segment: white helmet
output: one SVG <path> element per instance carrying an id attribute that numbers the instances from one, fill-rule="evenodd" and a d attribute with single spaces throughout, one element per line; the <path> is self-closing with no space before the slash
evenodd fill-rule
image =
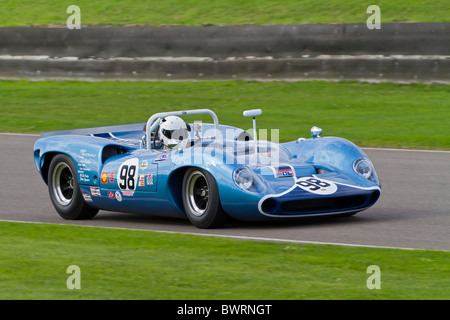
<path id="1" fill-rule="evenodd" d="M 177 146 L 184 147 L 187 143 L 189 136 L 190 127 L 184 120 L 179 117 L 175 116 L 168 116 L 161 120 L 158 133 L 159 133 L 159 137 L 164 146 L 171 148 Z"/>

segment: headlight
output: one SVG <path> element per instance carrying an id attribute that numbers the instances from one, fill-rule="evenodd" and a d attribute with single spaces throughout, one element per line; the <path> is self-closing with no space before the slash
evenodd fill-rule
<path id="1" fill-rule="evenodd" d="M 265 187 L 263 183 L 253 171 L 245 167 L 238 169 L 234 171 L 233 177 L 236 184 L 242 190 L 256 193 L 260 193 L 265 192 Z"/>
<path id="2" fill-rule="evenodd" d="M 242 168 L 235 171 L 234 178 L 236 183 L 240 188 L 244 190 L 248 190 L 252 187 L 254 180 L 251 173 L 249 169 Z"/>
<path id="3" fill-rule="evenodd" d="M 353 167 L 354 171 L 365 178 L 374 183 L 378 185 L 379 185 L 379 180 L 375 171 L 375 169 L 372 163 L 369 159 L 359 159 L 354 162 Z"/>
<path id="4" fill-rule="evenodd" d="M 363 159 L 358 159 L 354 164 L 354 171 L 361 175 L 367 179 L 369 179 L 372 174 L 372 169 L 373 167 L 371 163 L 367 160 Z"/>

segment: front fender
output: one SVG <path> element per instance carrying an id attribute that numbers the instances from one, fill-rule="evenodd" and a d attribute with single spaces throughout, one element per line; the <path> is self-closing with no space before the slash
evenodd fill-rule
<path id="1" fill-rule="evenodd" d="M 224 151 L 217 148 L 204 148 L 192 149 L 181 152 L 174 152 L 171 156 L 172 164 L 166 163 L 161 163 L 158 170 L 163 176 L 168 175 L 167 185 L 173 201 L 181 211 L 183 207 L 181 193 L 182 183 L 184 174 L 188 168 L 193 167 L 202 169 L 210 173 L 214 178 L 218 186 L 219 194 L 221 205 L 227 214 L 233 217 L 239 217 L 236 212 L 243 210 L 236 210 L 236 206 L 243 208 L 247 203 L 254 212 L 257 203 L 261 197 L 261 195 L 252 194 L 241 190 L 236 186 L 233 177 L 234 170 L 243 166 L 235 163 L 230 163 L 230 155 Z"/>
<path id="2" fill-rule="evenodd" d="M 381 188 L 380 182 L 375 183 L 364 178 L 356 173 L 353 168 L 354 162 L 359 159 L 371 159 L 357 145 L 345 139 L 337 137 L 322 137 L 318 138 L 313 138 L 302 141 L 292 141 L 281 145 L 289 150 L 295 160 L 327 169 L 334 172 L 341 173 L 345 176 L 353 177 L 362 187 L 370 187 L 376 185 Z M 376 172 L 374 172 L 377 181 L 379 181 Z"/>

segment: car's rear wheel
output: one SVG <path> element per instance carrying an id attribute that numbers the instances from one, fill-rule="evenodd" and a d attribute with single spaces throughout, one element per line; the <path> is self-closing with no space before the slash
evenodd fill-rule
<path id="1" fill-rule="evenodd" d="M 50 164 L 48 174 L 48 188 L 51 200 L 58 214 L 65 219 L 73 220 L 82 219 L 89 219 L 93 217 L 98 213 L 98 209 L 93 208 L 86 204 L 80 190 L 74 162 L 69 156 L 60 153 L 53 158 Z"/>
<path id="2" fill-rule="evenodd" d="M 192 224 L 200 228 L 214 228 L 222 226 L 227 221 L 227 216 L 221 207 L 217 184 L 213 176 L 207 171 L 197 168 L 191 168 L 186 171 L 183 179 L 182 192 L 183 203 L 186 214 Z"/>

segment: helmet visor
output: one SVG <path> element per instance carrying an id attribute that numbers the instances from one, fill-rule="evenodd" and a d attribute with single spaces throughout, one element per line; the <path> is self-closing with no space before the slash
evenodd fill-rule
<path id="1" fill-rule="evenodd" d="M 187 129 L 182 129 L 170 130 L 162 129 L 162 134 L 168 139 L 179 140 L 181 141 L 187 138 L 189 134 Z"/>

